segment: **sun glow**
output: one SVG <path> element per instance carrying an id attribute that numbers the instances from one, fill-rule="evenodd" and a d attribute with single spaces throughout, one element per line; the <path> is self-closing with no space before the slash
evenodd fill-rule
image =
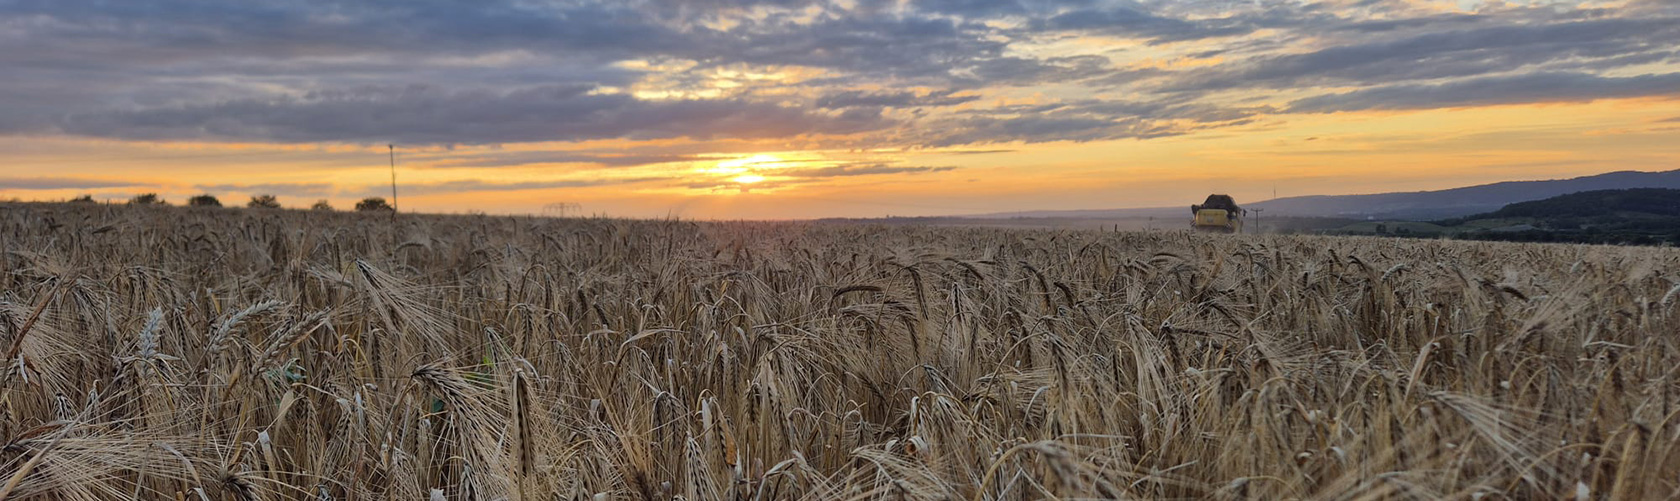
<path id="1" fill-rule="evenodd" d="M 740 185 L 749 185 L 762 182 L 766 180 L 764 176 L 759 174 L 758 170 L 765 167 L 772 167 L 780 165 L 785 160 L 776 156 L 764 154 L 757 154 L 752 156 L 733 158 L 717 161 L 713 167 L 701 169 L 700 172 L 717 176 L 713 179 L 721 178 Z"/>
<path id="2" fill-rule="evenodd" d="M 771 155 L 760 154 L 752 156 L 719 161 L 716 168 L 720 171 L 729 171 L 740 172 L 745 170 L 749 166 L 771 163 L 782 162 L 781 158 Z"/>

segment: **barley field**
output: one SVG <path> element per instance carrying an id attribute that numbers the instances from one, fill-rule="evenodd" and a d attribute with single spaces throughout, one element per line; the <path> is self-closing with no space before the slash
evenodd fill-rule
<path id="1" fill-rule="evenodd" d="M 1661 499 L 1680 494 L 1680 257 L 1676 249 L 1312 237 L 874 226 L 808 223 L 722 223 L 18 204 L 0 206 L 0 443 L 0 499 L 349 500 L 393 499 L 742 500 L 771 499 L 990 500 L 1169 498 L 1222 499 Z"/>

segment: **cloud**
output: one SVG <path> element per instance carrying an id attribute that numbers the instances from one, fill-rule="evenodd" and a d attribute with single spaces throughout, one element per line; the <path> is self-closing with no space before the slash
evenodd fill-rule
<path id="1" fill-rule="evenodd" d="M 1216 37 L 1240 35 L 1253 32 L 1256 28 L 1234 18 L 1198 20 L 1189 20 L 1160 16 L 1132 6 L 1116 6 L 1103 9 L 1085 9 L 1066 12 L 1043 20 L 1037 26 L 1042 29 L 1047 29 L 1092 32 L 1118 37 L 1144 39 L 1156 42 L 1183 41 Z"/>
<path id="2" fill-rule="evenodd" d="M 238 101 L 73 115 L 64 122 L 61 129 L 74 135 L 135 140 L 257 141 L 279 143 L 328 143 L 481 144 L 621 138 L 640 139 L 687 138 L 781 138 L 812 134 L 845 134 L 881 128 L 889 125 L 878 117 L 832 116 L 773 104 L 730 99 L 649 101 L 622 94 L 594 93 L 588 86 L 547 86 L 505 91 L 449 91 L 417 86 L 408 88 L 321 92 L 298 98 Z"/>
<path id="3" fill-rule="evenodd" d="M 1673 19 L 1618 19 L 1614 18 L 1570 22 L 1475 26 L 1468 29 L 1403 34 L 1367 43 L 1340 44 L 1304 53 L 1260 57 L 1233 65 L 1222 65 L 1207 70 L 1190 72 L 1164 85 L 1180 91 L 1243 88 L 1286 88 L 1307 85 L 1383 84 L 1401 81 L 1484 75 L 1560 61 L 1578 64 L 1603 58 L 1645 54 L 1654 50 L 1665 52 L 1680 40 L 1680 23 Z"/>
<path id="4" fill-rule="evenodd" d="M 1041 85 L 1047 82 L 1074 82 L 1086 80 L 1116 73 L 1107 57 L 1092 55 L 1072 56 L 1043 58 L 1001 57 L 975 61 L 967 65 L 954 68 L 952 72 L 953 82 L 975 87 L 994 86 L 1022 86 Z"/>
<path id="5" fill-rule="evenodd" d="M 658 181 L 667 181 L 673 179 L 668 177 L 638 177 L 632 178 L 540 181 L 498 182 L 479 180 L 462 180 L 417 184 L 401 184 L 398 189 L 401 193 L 424 194 L 472 192 L 515 191 L 591 187 L 633 184 Z M 377 192 L 384 188 L 377 186 L 363 187 L 359 192 Z"/>
<path id="6" fill-rule="evenodd" d="M 1009 44 L 988 36 L 996 31 L 982 24 L 947 19 L 880 15 L 838 17 L 805 24 L 767 25 L 763 23 L 746 23 L 727 33 L 731 43 L 711 47 L 704 60 L 725 60 L 750 64 L 806 66 L 842 71 L 857 77 L 916 80 L 932 83 L 948 82 L 954 68 L 1002 56 Z"/>
<path id="7" fill-rule="evenodd" d="M 329 195 L 333 190 L 333 185 L 326 183 L 261 183 L 257 184 L 206 184 L 196 185 L 195 189 L 209 193 L 224 192 L 233 192 L 253 194 L 264 194 L 280 196 L 295 196 L 300 197 Z"/>
<path id="8" fill-rule="evenodd" d="M 92 5 L 52 0 L 12 0 L 0 6 L 7 17 L 34 21 L 17 27 L 49 33 L 68 43 L 48 54 L 53 56 L 104 49 L 117 50 L 116 54 L 153 63 L 177 61 L 216 52 L 235 57 L 302 57 L 372 52 L 406 54 L 469 53 L 518 47 L 544 51 L 597 51 L 609 53 L 677 52 L 716 32 L 705 30 L 685 30 L 616 2 L 525 2 L 498 0 L 478 2 L 379 0 L 346 3 L 326 0 L 222 2 L 199 0 L 153 0 L 145 2 Z"/>
<path id="9" fill-rule="evenodd" d="M 984 18 L 1001 16 L 1030 14 L 1043 9 L 1046 2 L 1011 0 L 920 0 L 912 3 L 913 7 L 924 12 L 947 15 L 952 15 L 968 18 Z M 1090 4 L 1090 0 L 1063 0 L 1068 5 Z"/>
<path id="10" fill-rule="evenodd" d="M 1251 106 L 1217 106 L 1190 102 L 1176 103 L 1168 100 L 1146 101 L 1129 101 L 1085 99 L 1041 104 L 1006 106 L 972 111 L 927 127 L 912 141 L 917 144 L 939 147 L 1010 142 L 1030 143 L 1060 141 L 1082 142 L 1115 139 L 1147 139 L 1180 135 L 1203 129 L 1247 123 L 1260 114 L 1274 111 L 1267 107 Z"/>
<path id="11" fill-rule="evenodd" d="M 830 109 L 861 107 L 886 107 L 903 108 L 929 106 L 934 107 L 953 106 L 974 101 L 980 98 L 976 95 L 954 96 L 955 91 L 948 90 L 920 94 L 908 91 L 888 92 L 845 91 L 823 96 L 816 101 L 816 107 Z"/>
<path id="12" fill-rule="evenodd" d="M 585 164 L 606 167 L 632 167 L 667 163 L 700 161 L 705 158 L 696 155 L 651 153 L 645 154 L 625 153 L 611 154 L 571 151 L 519 151 L 466 155 L 462 157 L 432 161 L 431 167 L 450 168 L 505 167 L 548 164 Z M 423 154 L 421 161 L 426 161 Z"/>
<path id="13" fill-rule="evenodd" d="M 897 166 L 880 163 L 874 164 L 849 164 L 827 167 L 782 171 L 775 174 L 782 176 L 801 178 L 830 178 L 912 173 L 916 174 L 942 172 L 956 170 L 954 166 L 940 166 L 936 167 L 920 166 Z"/>
<path id="14" fill-rule="evenodd" d="M 87 137 L 142 141 L 468 145 L 611 139 L 784 140 L 825 136 L 862 148 L 1161 137 L 1244 123 L 1278 112 L 1244 99 L 1320 94 L 1291 105 L 1298 110 L 1359 106 L 1331 103 L 1340 94 L 1381 98 L 1391 107 L 1455 106 L 1651 95 L 1634 74 L 1671 70 L 1680 60 L 1680 11 L 1664 0 L 1638 0 L 1617 8 L 1552 3 L 1534 7 L 1489 2 L 1469 12 L 1440 13 L 1403 1 L 1311 2 L 1169 2 L 1122 0 L 745 0 L 367 1 L 307 0 L 84 2 L 53 0 L 0 0 L 0 135 Z M 572 163 L 614 167 L 692 160 L 635 147 L 612 154 L 524 153 L 440 161 L 435 166 L 483 167 Z M 1531 89 L 1500 97 L 1468 86 L 1503 77 Z M 1429 92 L 1477 93 L 1472 99 L 1402 98 Z M 1544 82 L 1570 78 L 1586 88 L 1546 90 Z M 1003 103 L 1030 94 L 1039 109 Z"/>
<path id="15" fill-rule="evenodd" d="M 0 189 L 21 190 L 57 190 L 111 188 L 122 187 L 143 186 L 147 184 L 131 181 L 92 179 L 64 177 L 0 177 Z"/>
<path id="16" fill-rule="evenodd" d="M 1680 73 L 1650 74 L 1631 77 L 1604 77 L 1580 73 L 1541 73 L 1524 75 L 1486 77 L 1436 84 L 1399 84 L 1343 93 L 1316 96 L 1291 102 L 1286 111 L 1293 113 L 1322 113 L 1339 111 L 1428 109 L 1547 102 L 1584 102 L 1598 99 L 1680 95 Z"/>
<path id="17" fill-rule="evenodd" d="M 1062 117 L 1023 116 L 1010 118 L 982 118 L 966 121 L 961 129 L 934 139 L 930 142 L 937 146 L 1016 141 L 1027 142 L 1069 141 L 1080 142 L 1118 138 L 1150 138 L 1182 134 L 1170 126 L 1135 119 L 1119 120 L 1085 117 Z"/>

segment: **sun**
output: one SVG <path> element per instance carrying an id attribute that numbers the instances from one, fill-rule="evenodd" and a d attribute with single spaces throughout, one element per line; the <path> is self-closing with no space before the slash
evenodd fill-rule
<path id="1" fill-rule="evenodd" d="M 763 176 L 752 174 L 746 174 L 733 178 L 732 181 L 743 184 L 752 184 L 761 182 L 765 180 Z"/>

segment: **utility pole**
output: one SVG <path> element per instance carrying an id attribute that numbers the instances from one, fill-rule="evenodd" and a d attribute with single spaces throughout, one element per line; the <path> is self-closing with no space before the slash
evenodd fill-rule
<path id="1" fill-rule="evenodd" d="M 1256 213 L 1256 227 L 1257 233 L 1263 234 L 1264 233 L 1261 217 L 1261 213 L 1265 210 L 1262 208 L 1251 209 Z"/>
<path id="2" fill-rule="evenodd" d="M 397 211 L 397 192 L 396 177 L 394 155 L 394 144 L 388 144 L 388 148 L 390 155 L 391 183 L 392 185 L 392 200 L 391 202 L 393 213 Z"/>

